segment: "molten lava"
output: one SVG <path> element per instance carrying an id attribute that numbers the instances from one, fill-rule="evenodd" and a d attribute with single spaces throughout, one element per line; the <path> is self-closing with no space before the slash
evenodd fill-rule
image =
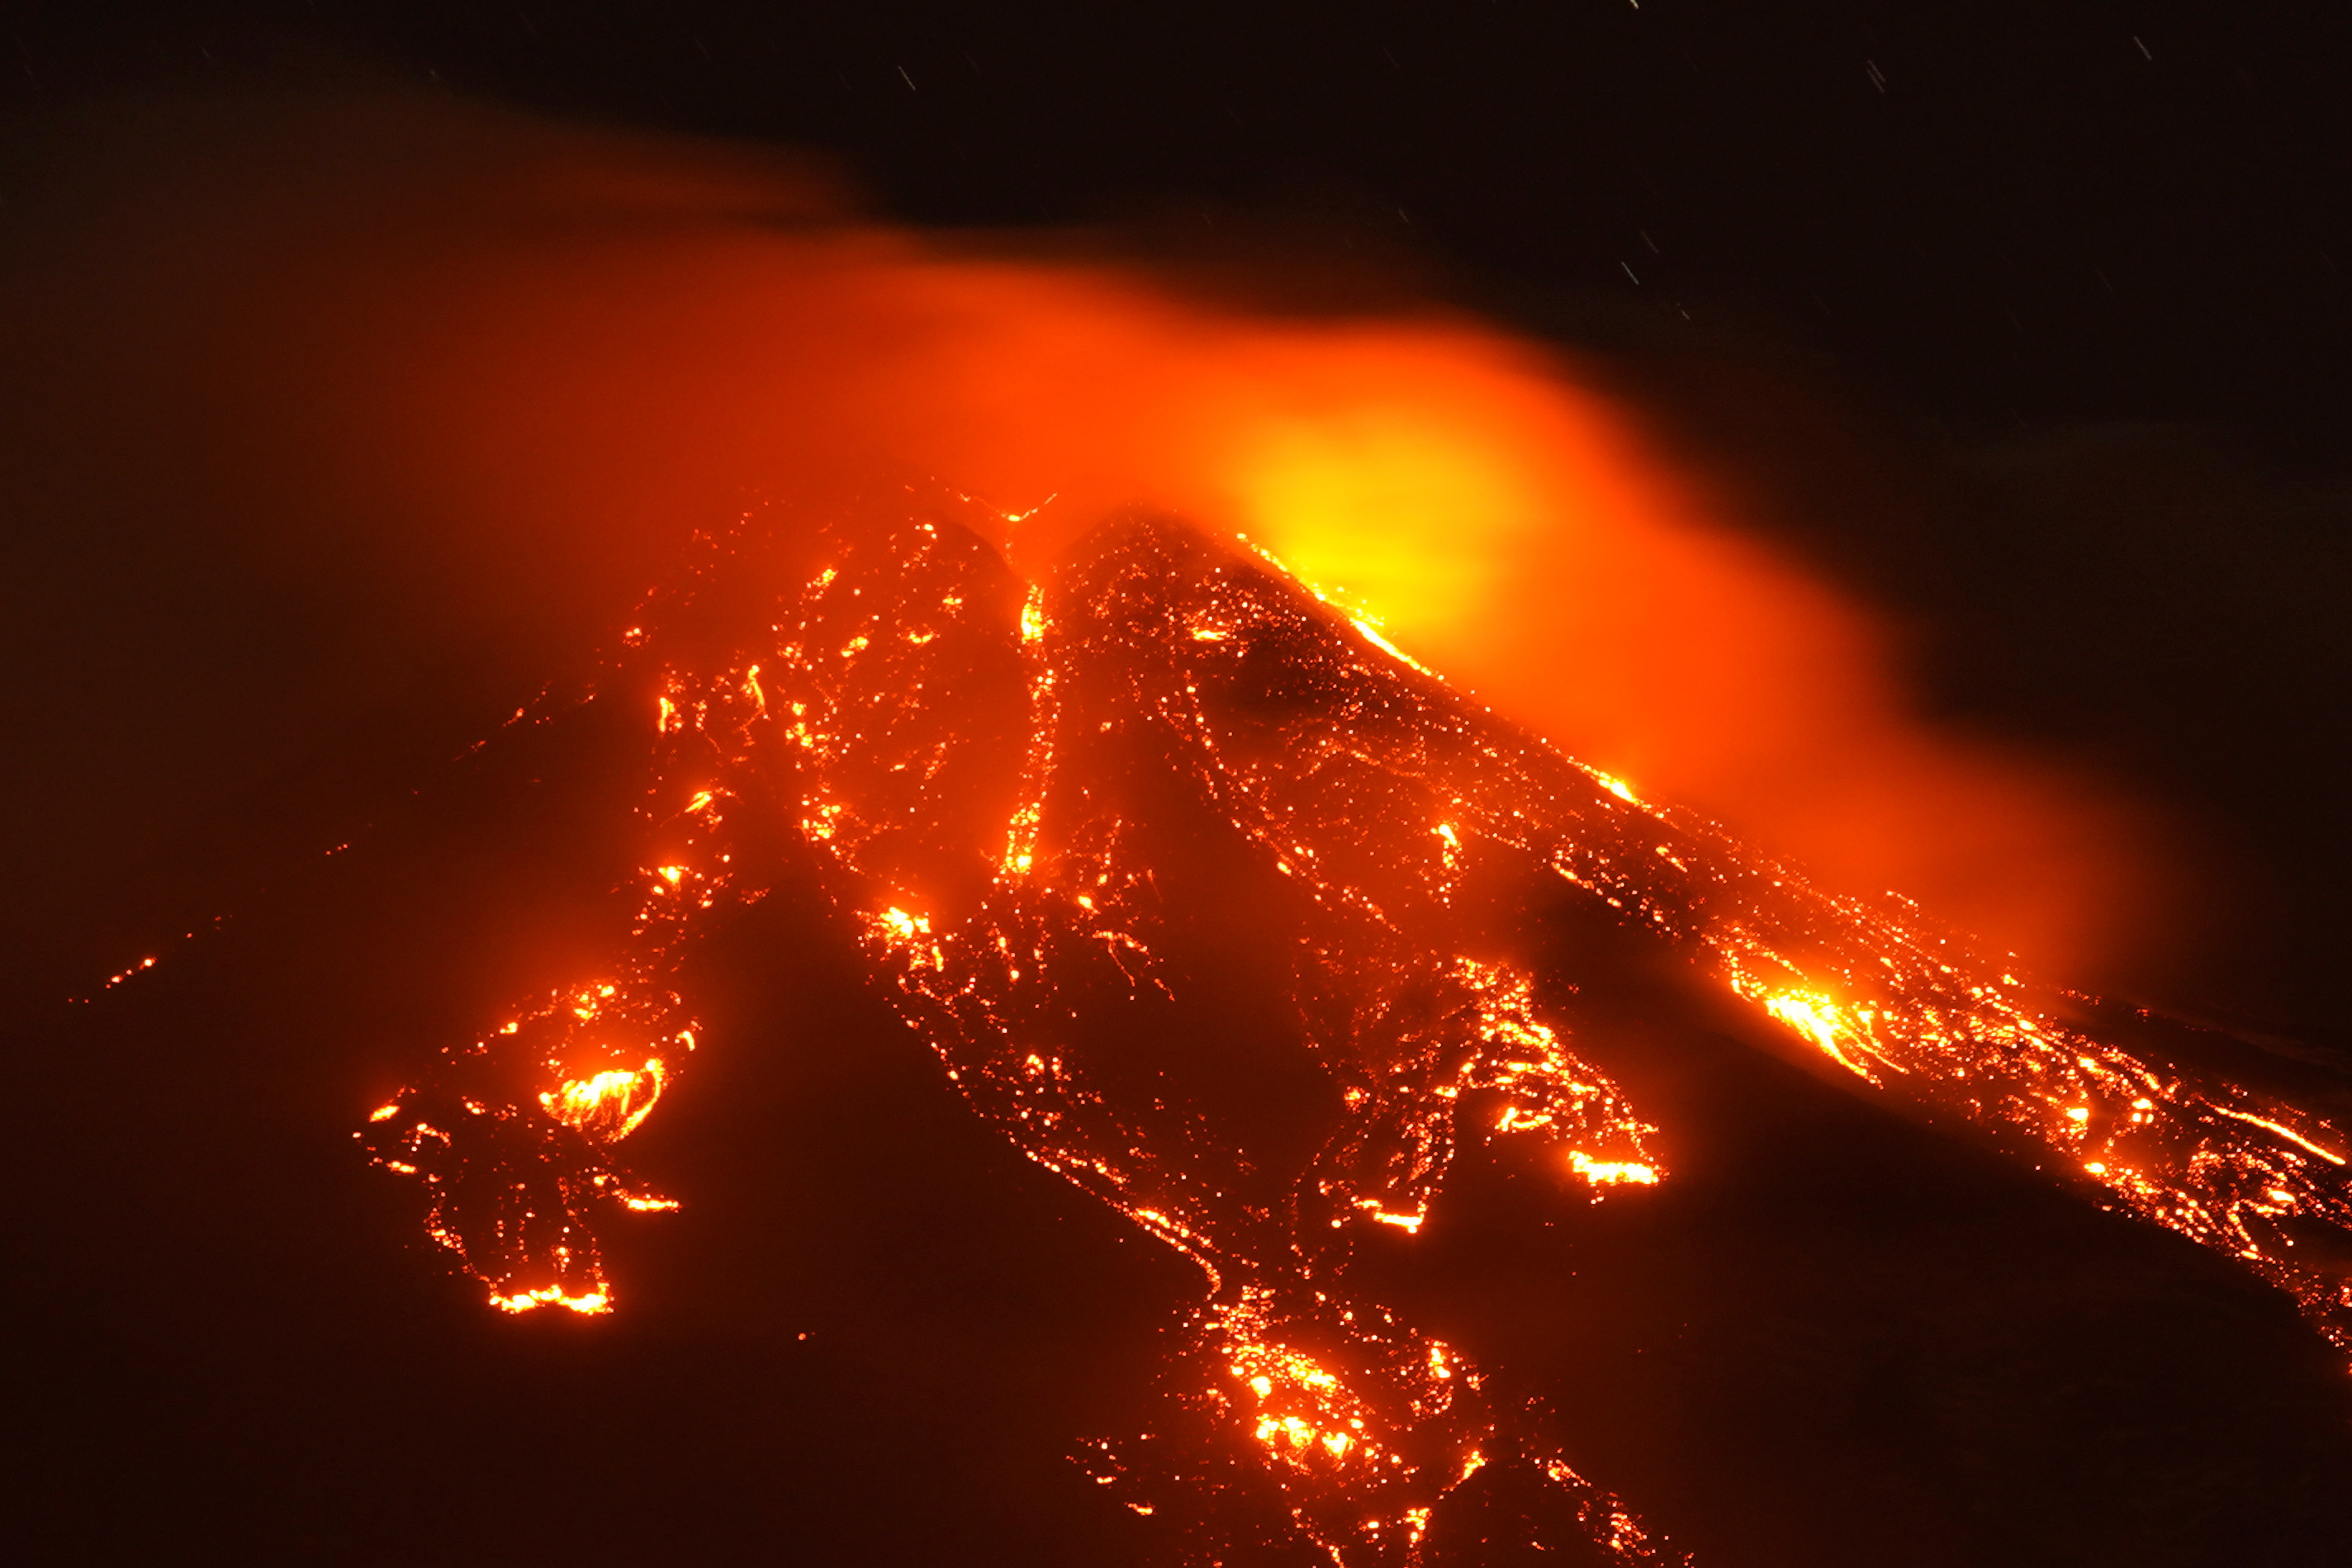
<path id="1" fill-rule="evenodd" d="M 1541 1412 L 1499 1396 L 1481 1369 L 1362 1291 L 1349 1263 L 1368 1226 L 1414 1236 L 1426 1221 L 1473 1113 L 1487 1135 L 1527 1140 L 1593 1198 L 1668 1179 L 1637 1106 L 1545 1016 L 1529 975 L 1474 947 L 1465 897 L 1474 862 L 1508 860 L 1580 890 L 1853 1076 L 2051 1156 L 2132 1211 L 2231 1255 L 2294 1296 L 2323 1333 L 2352 1350 L 2352 1284 L 2293 1248 L 2293 1226 L 2352 1227 L 2345 1134 L 2285 1104 L 2138 1056 L 2088 1031 L 2078 1009 L 1904 906 L 1839 897 L 1689 813 L 1649 802 L 1492 715 L 1260 556 L 1144 516 L 1106 525 L 1027 588 L 982 539 L 936 507 L 882 524 L 837 524 L 814 572 L 782 576 L 773 537 L 749 524 L 647 605 L 617 664 L 655 673 L 649 853 L 632 935 L 603 975 L 537 1001 L 372 1117 L 362 1134 L 378 1162 L 426 1186 L 430 1229 L 503 1309 L 610 1309 L 593 1234 L 601 1205 L 662 1208 L 615 1158 L 698 1047 L 679 963 L 716 918 L 766 894 L 785 841 L 808 854 L 880 983 L 970 1103 L 1024 1152 L 1197 1263 L 1203 1281 L 1151 1430 L 1091 1447 L 1097 1476 L 1208 1563 L 1255 1543 L 1349 1565 L 1415 1563 L 1432 1522 L 1496 1457 L 1545 1490 L 1536 1536 L 1636 1564 L 1675 1560 L 1618 1500 L 1578 1474 Z M 1268 873 L 1270 920 L 1286 934 L 1290 1028 L 1328 1087 L 1303 1163 L 1244 1136 L 1137 1045 L 1134 1019 L 1165 1017 L 1187 981 L 1165 957 L 1172 921 L 1155 835 L 1171 812 L 1192 814 Z"/>

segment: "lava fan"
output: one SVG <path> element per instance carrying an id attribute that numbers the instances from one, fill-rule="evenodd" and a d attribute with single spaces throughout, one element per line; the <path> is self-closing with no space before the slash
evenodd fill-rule
<path id="1" fill-rule="evenodd" d="M 1636 1510 L 1583 1475 L 1552 1416 L 1364 1283 L 1365 1239 L 1417 1236 L 1470 1134 L 1528 1149 L 1591 1202 L 1669 1181 L 1659 1134 L 1484 924 L 1481 881 L 1501 868 L 1569 890 L 1866 1086 L 1972 1124 L 2107 1201 L 2244 1261 L 2352 1351 L 2352 1285 L 2296 1240 L 2352 1228 L 2345 1134 L 2290 1106 L 2118 1044 L 2079 998 L 2035 984 L 1902 904 L 1839 897 L 1707 823 L 1569 759 L 1474 702 L 1256 553 L 1148 514 L 1107 522 L 1028 585 L 945 503 L 804 529 L 749 518 L 650 600 L 610 661 L 607 695 L 646 694 L 647 843 L 630 936 L 604 967 L 529 1005 L 373 1113 L 362 1134 L 377 1163 L 424 1184 L 430 1230 L 503 1310 L 614 1310 L 595 1234 L 619 1210 L 676 1207 L 622 1164 L 621 1146 L 715 1038 L 705 1039 L 685 960 L 702 937 L 793 870 L 814 872 L 882 988 L 970 1105 L 1024 1154 L 1197 1264 L 1202 1282 L 1148 1429 L 1088 1440 L 1082 1462 L 1198 1562 L 1432 1563 L 1454 1517 L 1473 1513 L 1518 1544 L 1626 1564 L 1680 1560 Z M 1244 1103 L 1165 1045 L 1195 977 L 1171 953 L 1202 910 L 1179 862 L 1192 853 L 1232 856 L 1254 868 L 1252 919 L 1280 934 L 1285 1039 L 1308 1087 Z"/>

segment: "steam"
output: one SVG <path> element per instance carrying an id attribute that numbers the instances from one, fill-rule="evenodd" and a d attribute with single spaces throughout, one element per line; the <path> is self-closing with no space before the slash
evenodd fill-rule
<path id="1" fill-rule="evenodd" d="M 1875 618 L 1739 531 L 1738 517 L 1645 441 L 1642 411 L 1612 399 L 1576 357 L 1433 305 L 1318 318 L 1208 300 L 1171 276 L 1007 241 L 917 234 L 854 218 L 827 180 L 778 155 L 550 126 L 478 110 L 374 99 L 173 111 L 172 160 L 105 154 L 103 189 L 44 286 L 137 351 L 79 376 L 93 420 L 171 422 L 229 496 L 219 548 L 246 553 L 278 593 L 360 593 L 375 641 L 323 654 L 363 687 L 390 668 L 520 667 L 609 633 L 691 533 L 761 497 L 810 513 L 911 481 L 963 490 L 1007 518 L 1001 546 L 1028 572 L 1110 511 L 1140 505 L 1245 536 L 1408 653 L 1648 800 L 1690 802 L 1857 894 L 1891 889 L 2038 962 L 2063 967 L 2116 938 L 2135 891 L 2126 818 L 2084 782 L 1944 732 L 1915 716 Z"/>

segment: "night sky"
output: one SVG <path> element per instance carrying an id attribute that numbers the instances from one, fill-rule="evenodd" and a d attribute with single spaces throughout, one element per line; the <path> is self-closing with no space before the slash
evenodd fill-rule
<path id="1" fill-rule="evenodd" d="M 1064 1458 L 1074 1441 L 1130 1423 L 1189 1270 L 978 1123 L 884 1005 L 812 892 L 789 885 L 702 960 L 719 1035 L 690 1107 L 630 1147 L 687 1208 L 613 1236 L 625 1310 L 598 1322 L 496 1319 L 422 1244 L 412 1197 L 357 1158 L 350 1128 L 401 1071 L 609 928 L 630 737 L 593 708 L 452 762 L 608 631 L 606 565 L 490 554 L 476 591 L 420 589 L 381 542 L 414 531 L 426 564 L 460 549 L 400 434 L 365 473 L 330 463 L 364 395 L 312 416 L 299 388 L 334 385 L 347 350 L 439 330 L 402 291 L 404 268 L 458 277 L 467 258 L 409 233 L 445 120 L 480 110 L 813 152 L 880 219 L 1243 269 L 1278 256 L 1278 287 L 1438 298 L 1583 353 L 1684 452 L 1738 486 L 1751 528 L 1893 622 L 1921 708 L 1966 732 L 2097 773 L 2159 824 L 2171 894 L 2155 938 L 2082 982 L 2226 1026 L 2232 1067 L 2342 1114 L 2352 1097 L 2344 776 L 2352 514 L 2348 20 L 2315 5 L 1552 4 L 1056 7 L 328 4 L 34 6 L 10 17 L 0 174 L 0 546 L 5 552 L 5 1027 L 14 1080 L 19 1524 L 28 1560 L 1096 1564 L 1153 1561 L 1154 1538 Z M 1592 1472 L 1706 1564 L 2311 1563 L 2352 1551 L 2352 1384 L 2284 1300 L 2178 1239 L 2095 1210 L 1973 1144 L 1894 1117 L 1762 1051 L 1710 1004 L 1562 914 L 1542 940 L 1586 965 L 1585 1021 L 1677 1139 L 1678 1185 L 1589 1211 L 1548 1208 L 1501 1156 L 1470 1158 L 1420 1250 L 1370 1260 L 1396 1299 L 1551 1402 Z M 157 971 L 83 1004 L 110 972 L 161 952 Z"/>

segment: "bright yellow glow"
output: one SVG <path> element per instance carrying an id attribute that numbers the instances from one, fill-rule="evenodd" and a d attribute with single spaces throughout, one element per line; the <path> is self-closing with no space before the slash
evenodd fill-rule
<path id="1" fill-rule="evenodd" d="M 536 1290 L 490 1296 L 490 1305 L 512 1314 L 529 1312 L 546 1305 L 559 1305 L 575 1312 L 590 1315 L 604 1313 L 611 1310 L 609 1294 L 602 1290 L 580 1294 L 569 1294 L 557 1285 Z"/>
<path id="2" fill-rule="evenodd" d="M 566 1081 L 555 1092 L 541 1093 L 540 1103 L 553 1118 L 604 1141 L 616 1142 L 633 1133 L 653 1109 L 665 1083 L 665 1065 L 658 1059 L 648 1061 L 641 1070 L 608 1070 L 583 1080 Z"/>
<path id="3" fill-rule="evenodd" d="M 1569 1163 L 1578 1175 L 1593 1183 L 1602 1185 L 1629 1184 L 1641 1185 L 1656 1185 L 1660 1178 L 1658 1172 L 1650 1165 L 1636 1162 L 1595 1160 L 1580 1151 L 1570 1151 L 1568 1157 Z"/>
<path id="4" fill-rule="evenodd" d="M 912 914 L 901 907 L 892 906 L 882 912 L 877 918 L 879 928 L 890 937 L 904 942 L 929 934 L 930 926 L 928 917 Z"/>
<path id="5" fill-rule="evenodd" d="M 1001 861 L 1002 871 L 1007 877 L 1025 876 L 1033 867 L 1041 810 L 1036 802 L 1026 802 L 1015 812 L 1008 831 L 1006 847 Z"/>
<path id="6" fill-rule="evenodd" d="M 2347 1164 L 2346 1157 L 2336 1154 L 2283 1124 L 2269 1118 L 2224 1107 L 2215 1107 L 2223 1114 L 2250 1124 L 2261 1127 L 2294 1143 L 2334 1165 L 2341 1166 Z"/>
<path id="7" fill-rule="evenodd" d="M 1351 617 L 1351 623 L 1365 639 L 1392 657 L 1426 674 L 1435 674 L 1398 647 L 1381 632 L 1376 623 L 1365 617 Z"/>
<path id="8" fill-rule="evenodd" d="M 1331 410 L 1318 417 L 1267 423 L 1237 466 L 1237 483 L 1246 530 L 1277 554 L 1289 570 L 1335 601 L 1383 622 L 1443 633 L 1464 626 L 1491 598 L 1493 580 L 1511 540 L 1541 514 L 1520 465 L 1486 434 L 1430 408 L 1365 403 Z M 1385 648 L 1388 641 L 1358 623 Z"/>
<path id="9" fill-rule="evenodd" d="M 1876 1074 L 1868 1065 L 1847 1052 L 1846 1045 L 1853 1036 L 1835 1002 L 1817 993 L 1789 992 L 1764 997 L 1763 1003 L 1768 1011 L 1808 1037 L 1823 1051 L 1856 1075 L 1876 1083 Z"/>
<path id="10" fill-rule="evenodd" d="M 1272 1337 L 1268 1298 L 1263 1291 L 1250 1287 L 1237 1302 L 1215 1318 L 1230 1374 L 1248 1390 L 1256 1411 L 1251 1432 L 1272 1458 L 1300 1470 L 1349 1462 L 1352 1457 L 1375 1464 L 1395 1460 L 1366 1445 L 1375 1420 L 1374 1411 L 1349 1388 L 1341 1378 L 1318 1360 Z"/>

